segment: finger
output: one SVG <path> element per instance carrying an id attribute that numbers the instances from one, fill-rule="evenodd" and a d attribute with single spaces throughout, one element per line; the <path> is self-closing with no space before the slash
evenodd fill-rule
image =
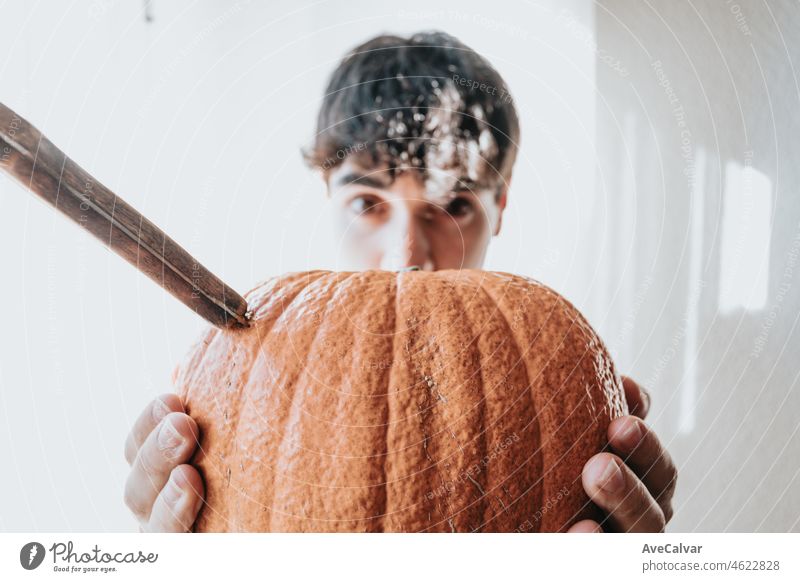
<path id="1" fill-rule="evenodd" d="M 149 402 L 135 422 L 133 427 L 126 438 L 125 447 L 125 457 L 130 466 L 136 457 L 138 449 L 152 431 L 169 412 L 183 412 L 184 410 L 180 399 L 176 394 L 166 393 Z"/>
<path id="2" fill-rule="evenodd" d="M 590 459 L 584 467 L 582 474 L 583 486 L 589 496 L 607 515 L 607 522 L 614 531 L 642 533 L 643 532 L 663 532 L 665 527 L 665 519 L 660 507 L 647 490 L 645 486 L 636 476 L 619 458 L 609 453 L 599 453 Z"/>
<path id="3" fill-rule="evenodd" d="M 193 466 L 184 464 L 173 469 L 168 481 L 154 502 L 153 509 L 148 523 L 144 530 L 150 532 L 175 533 L 190 532 L 203 502 L 204 488 L 199 472 Z"/>
<path id="4" fill-rule="evenodd" d="M 623 386 L 630 413 L 635 416 L 644 419 L 650 410 L 650 393 L 628 376 L 622 376 Z"/>
<path id="5" fill-rule="evenodd" d="M 125 502 L 137 518 L 142 521 L 148 521 L 155 499 L 167 482 L 172 471 L 175 467 L 188 461 L 197 445 L 199 431 L 193 419 L 182 413 L 173 412 L 167 415 L 156 429 L 152 431 L 140 448 L 127 479 L 125 489 Z"/>
<path id="6" fill-rule="evenodd" d="M 609 426 L 608 436 L 611 447 L 635 473 L 661 507 L 667 522 L 672 518 L 672 501 L 677 479 L 677 469 L 669 453 L 661 444 L 655 433 L 642 421 L 632 416 L 616 418 Z"/>
<path id="7" fill-rule="evenodd" d="M 596 522 L 590 519 L 586 519 L 578 522 L 571 527 L 566 533 L 603 533 L 601 526 Z"/>

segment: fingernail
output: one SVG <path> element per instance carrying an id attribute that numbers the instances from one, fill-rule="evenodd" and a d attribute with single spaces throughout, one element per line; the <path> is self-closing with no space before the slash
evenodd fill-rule
<path id="1" fill-rule="evenodd" d="M 162 422 L 157 439 L 159 447 L 162 451 L 173 450 L 180 446 L 185 441 L 177 430 L 169 420 L 166 420 Z"/>
<path id="2" fill-rule="evenodd" d="M 172 477 L 171 477 L 165 487 L 162 494 L 165 502 L 172 507 L 176 506 L 184 495 L 184 491 L 179 487 Z"/>
<path id="3" fill-rule="evenodd" d="M 168 406 L 161 399 L 157 399 L 154 404 L 152 410 L 152 414 L 154 421 L 158 422 L 170 412 Z"/>
<path id="4" fill-rule="evenodd" d="M 602 471 L 596 478 L 596 483 L 604 492 L 612 494 L 621 491 L 624 487 L 625 483 L 624 476 L 621 471 L 616 462 L 609 460 L 606 464 Z"/>
<path id="5" fill-rule="evenodd" d="M 623 441 L 631 447 L 634 447 L 638 444 L 642 437 L 642 431 L 637 420 L 628 419 L 627 426 L 624 431 L 620 435 Z"/>

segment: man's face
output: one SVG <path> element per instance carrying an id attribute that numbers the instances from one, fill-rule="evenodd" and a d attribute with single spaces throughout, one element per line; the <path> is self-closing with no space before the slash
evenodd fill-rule
<path id="1" fill-rule="evenodd" d="M 328 174 L 327 181 L 337 239 L 339 263 L 336 268 L 347 270 L 396 270 L 413 266 L 426 270 L 481 268 L 491 236 L 498 233 L 506 200 L 506 187 L 498 197 L 495 189 L 468 187 L 454 177 L 450 179 L 440 171 L 436 179 L 424 183 L 417 171 L 401 172 L 393 181 L 385 166 L 379 167 L 367 165 L 352 156 L 348 157 Z M 437 175 L 434 168 L 429 174 Z"/>

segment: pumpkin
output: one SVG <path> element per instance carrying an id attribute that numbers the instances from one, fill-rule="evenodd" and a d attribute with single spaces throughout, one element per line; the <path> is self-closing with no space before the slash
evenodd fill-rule
<path id="1" fill-rule="evenodd" d="M 201 430 L 200 443 L 193 461 L 206 483 L 206 502 L 195 525 L 195 531 L 384 532 L 562 531 L 580 519 L 600 517 L 581 487 L 583 464 L 606 445 L 608 423 L 627 412 L 621 381 L 604 346 L 582 315 L 564 298 L 538 282 L 515 275 L 471 270 L 428 272 L 301 272 L 267 280 L 245 295 L 252 316 L 249 329 L 208 329 L 172 373 L 173 385 Z"/>

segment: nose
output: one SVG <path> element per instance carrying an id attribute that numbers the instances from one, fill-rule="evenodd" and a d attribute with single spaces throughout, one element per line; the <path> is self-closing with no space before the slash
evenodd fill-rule
<path id="1" fill-rule="evenodd" d="M 392 213 L 392 224 L 388 230 L 380 265 L 380 269 L 396 271 L 410 267 L 418 267 L 422 270 L 432 271 L 436 269 L 430 255 L 430 244 L 420 223 L 421 219 L 408 209 L 402 208 Z"/>

